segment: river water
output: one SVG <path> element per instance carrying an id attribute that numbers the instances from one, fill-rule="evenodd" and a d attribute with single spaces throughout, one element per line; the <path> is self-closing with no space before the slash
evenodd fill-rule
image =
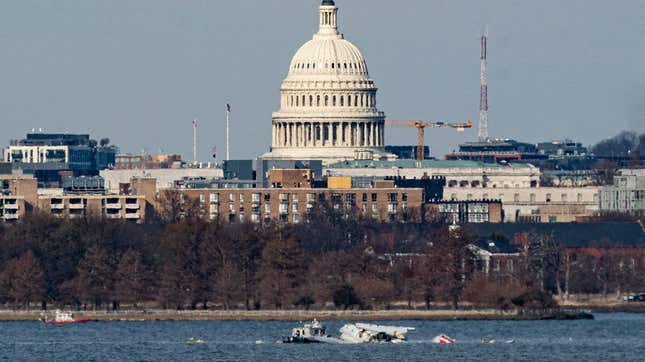
<path id="1" fill-rule="evenodd" d="M 409 333 L 409 342 L 404 344 L 356 345 L 287 345 L 275 343 L 297 323 L 289 322 L 230 322 L 210 321 L 188 322 L 94 322 L 80 325 L 50 326 L 37 322 L 0 322 L 0 360 L 5 361 L 284 361 L 402 361 L 586 361 L 645 361 L 645 314 L 597 314 L 595 320 L 565 321 L 388 321 L 381 324 L 413 326 L 418 330 Z M 430 343 L 433 337 L 441 332 L 458 340 L 455 345 L 438 345 Z M 205 344 L 188 346 L 185 341 L 191 337 L 205 339 Z M 329 332 L 336 332 L 344 322 L 326 322 Z M 482 344 L 482 338 L 496 339 L 495 344 Z"/>

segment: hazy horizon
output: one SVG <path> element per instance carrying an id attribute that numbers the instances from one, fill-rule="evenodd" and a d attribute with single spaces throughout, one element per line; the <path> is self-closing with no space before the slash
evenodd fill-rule
<path id="1" fill-rule="evenodd" d="M 219 160 L 225 153 L 225 105 L 229 101 L 233 109 L 231 122 L 232 158 L 250 158 L 269 150 L 271 138 L 271 113 L 279 108 L 279 88 L 294 52 L 316 32 L 318 0 L 171 1 L 167 0 L 110 1 L 20 1 L 0 2 L 0 80 L 0 115 L 2 128 L 0 148 L 34 128 L 49 132 L 90 133 L 93 138 L 109 137 L 124 152 L 181 153 L 185 159 L 192 159 L 192 119 L 200 119 L 199 159 L 209 161 L 211 147 L 217 146 Z M 474 121 L 474 128 L 461 134 L 448 129 L 426 131 L 426 143 L 435 157 L 441 158 L 461 142 L 476 140 L 479 99 L 479 36 L 486 25 L 489 29 L 489 128 L 491 137 L 508 137 L 530 142 L 569 138 L 589 145 L 623 130 L 645 131 L 645 30 L 645 3 L 629 0 L 618 3 L 579 0 L 563 2 L 551 0 L 537 2 L 442 0 L 357 1 L 338 0 L 340 29 L 365 55 L 370 74 L 379 88 L 377 105 L 390 119 L 423 119 L 439 121 Z M 413 129 L 387 129 L 386 144 L 414 144 L 416 137 Z"/>

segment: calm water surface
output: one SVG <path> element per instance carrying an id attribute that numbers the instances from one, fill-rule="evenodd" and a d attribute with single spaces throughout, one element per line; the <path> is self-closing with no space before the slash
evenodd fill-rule
<path id="1" fill-rule="evenodd" d="M 273 361 L 299 361 L 308 360 L 331 361 L 397 361 L 401 360 L 454 361 L 645 361 L 645 314 L 599 314 L 594 321 L 457 321 L 441 322 L 413 321 L 383 322 L 383 324 L 412 326 L 418 329 L 409 333 L 409 342 L 405 344 L 357 345 L 286 345 L 274 343 L 284 335 L 296 324 L 288 322 L 106 322 L 64 326 L 47 326 L 37 322 L 14 322 L 0 323 L 0 360 L 5 361 L 245 361 L 250 360 Z M 459 340 L 455 345 L 437 345 L 430 343 L 431 338 L 441 332 Z M 190 337 L 203 338 L 206 344 L 189 346 L 184 343 Z M 343 322 L 327 322 L 328 332 L 335 332 L 342 326 Z M 501 342 L 493 344 L 481 344 L 481 338 L 492 338 Z M 511 339 L 515 340 L 511 345 L 503 342 Z"/>

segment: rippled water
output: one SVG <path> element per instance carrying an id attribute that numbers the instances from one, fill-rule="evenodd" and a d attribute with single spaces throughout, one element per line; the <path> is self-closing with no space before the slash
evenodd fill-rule
<path id="1" fill-rule="evenodd" d="M 335 361 L 375 360 L 394 361 L 402 360 L 497 361 L 645 361 L 645 314 L 599 314 L 595 320 L 565 321 L 452 321 L 445 322 L 415 321 L 382 322 L 384 324 L 414 326 L 417 330 L 409 334 L 409 342 L 405 344 L 357 345 L 286 345 L 274 343 L 284 335 L 296 324 L 289 322 L 102 322 L 63 326 L 49 326 L 36 322 L 12 322 L 0 323 L 0 360 L 13 361 L 217 361 L 254 360 L 275 361 L 312 360 Z M 431 338 L 441 332 L 458 340 L 455 345 L 437 345 L 430 343 Z M 191 337 L 204 339 L 206 344 L 187 346 L 184 342 Z M 327 322 L 328 331 L 333 332 L 342 326 L 343 322 Z M 493 344 L 481 344 L 481 338 L 493 338 L 500 342 Z M 511 339 L 515 340 L 511 345 L 503 342 Z"/>

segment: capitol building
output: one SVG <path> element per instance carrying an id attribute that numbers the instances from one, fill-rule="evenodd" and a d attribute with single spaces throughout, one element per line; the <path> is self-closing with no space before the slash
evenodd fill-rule
<path id="1" fill-rule="evenodd" d="M 272 114 L 272 150 L 260 157 L 264 159 L 285 160 L 322 160 L 326 165 L 338 161 L 361 159 L 366 160 L 394 160 L 396 156 L 384 151 L 384 113 L 378 110 L 376 102 L 377 88 L 369 76 L 365 59 L 357 47 L 345 39 L 338 29 L 337 17 L 338 9 L 333 0 L 323 0 L 319 10 L 319 29 L 312 39 L 303 45 L 292 58 L 287 77 L 282 84 L 280 94 L 280 110 Z"/>

